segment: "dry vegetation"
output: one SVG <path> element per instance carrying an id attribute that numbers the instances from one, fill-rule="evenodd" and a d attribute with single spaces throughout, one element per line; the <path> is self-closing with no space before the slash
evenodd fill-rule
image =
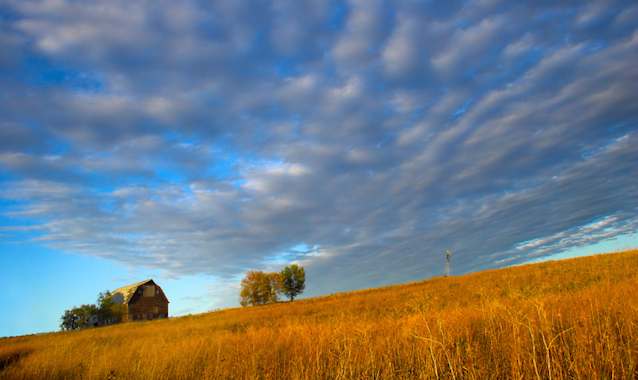
<path id="1" fill-rule="evenodd" d="M 99 329 L 0 339 L 0 379 L 396 379 L 638 379 L 638 249 L 625 252 L 483 272 L 460 277 L 437 278 L 422 282 L 264 306 L 224 310 L 200 315 L 142 323 L 129 323 Z"/>

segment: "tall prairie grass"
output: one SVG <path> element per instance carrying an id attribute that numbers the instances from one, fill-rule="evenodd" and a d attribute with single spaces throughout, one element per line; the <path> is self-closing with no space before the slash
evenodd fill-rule
<path id="1" fill-rule="evenodd" d="M 255 307 L 229 309 L 193 316 L 139 323 L 129 323 L 96 329 L 0 339 L 0 379 L 362 379 L 638 379 L 638 250 L 623 252 L 488 271 L 459 277 L 437 278 L 421 282 Z"/>

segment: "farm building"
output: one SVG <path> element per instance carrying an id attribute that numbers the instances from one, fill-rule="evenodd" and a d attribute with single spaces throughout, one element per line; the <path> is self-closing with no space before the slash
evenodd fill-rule
<path id="1" fill-rule="evenodd" d="M 168 317 L 168 300 L 161 288 L 151 279 L 123 287 L 111 292 L 111 299 L 115 304 L 126 305 L 126 312 L 122 317 L 122 322 L 128 321 L 149 320 Z"/>

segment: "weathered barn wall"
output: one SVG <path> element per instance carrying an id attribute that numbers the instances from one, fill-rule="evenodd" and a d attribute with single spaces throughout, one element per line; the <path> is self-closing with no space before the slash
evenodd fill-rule
<path id="1" fill-rule="evenodd" d="M 152 285 L 146 285 L 139 288 L 132 297 L 128 305 L 128 320 L 145 320 L 163 318 L 168 318 L 168 303 L 166 298 L 160 288 Z"/>
<path id="2" fill-rule="evenodd" d="M 148 320 L 168 317 L 168 300 L 160 287 L 156 285 L 152 279 L 123 287 L 111 293 L 112 300 L 117 304 L 123 305 L 127 308 L 121 319 L 122 322 L 127 321 Z"/>

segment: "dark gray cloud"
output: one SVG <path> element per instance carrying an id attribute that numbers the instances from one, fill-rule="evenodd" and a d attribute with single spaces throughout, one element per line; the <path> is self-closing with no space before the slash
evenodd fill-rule
<path id="1" fill-rule="evenodd" d="M 638 215 L 637 105 L 635 93 L 638 83 L 638 6 L 629 1 L 526 2 L 500 1 L 428 3 L 413 1 L 382 2 L 366 1 L 180 2 L 38 0 L 5 2 L 0 9 L 0 61 L 0 134 L 1 196 L 14 204 L 4 214 L 30 228 L 42 244 L 71 252 L 164 271 L 169 276 L 209 273 L 228 289 L 245 270 L 270 268 L 294 260 L 306 266 L 313 294 L 318 294 L 409 281 L 442 274 L 441 258 L 447 249 L 453 250 L 456 274 L 520 263 L 635 231 Z M 6 225 L 3 239 L 19 239 L 15 225 Z"/>

